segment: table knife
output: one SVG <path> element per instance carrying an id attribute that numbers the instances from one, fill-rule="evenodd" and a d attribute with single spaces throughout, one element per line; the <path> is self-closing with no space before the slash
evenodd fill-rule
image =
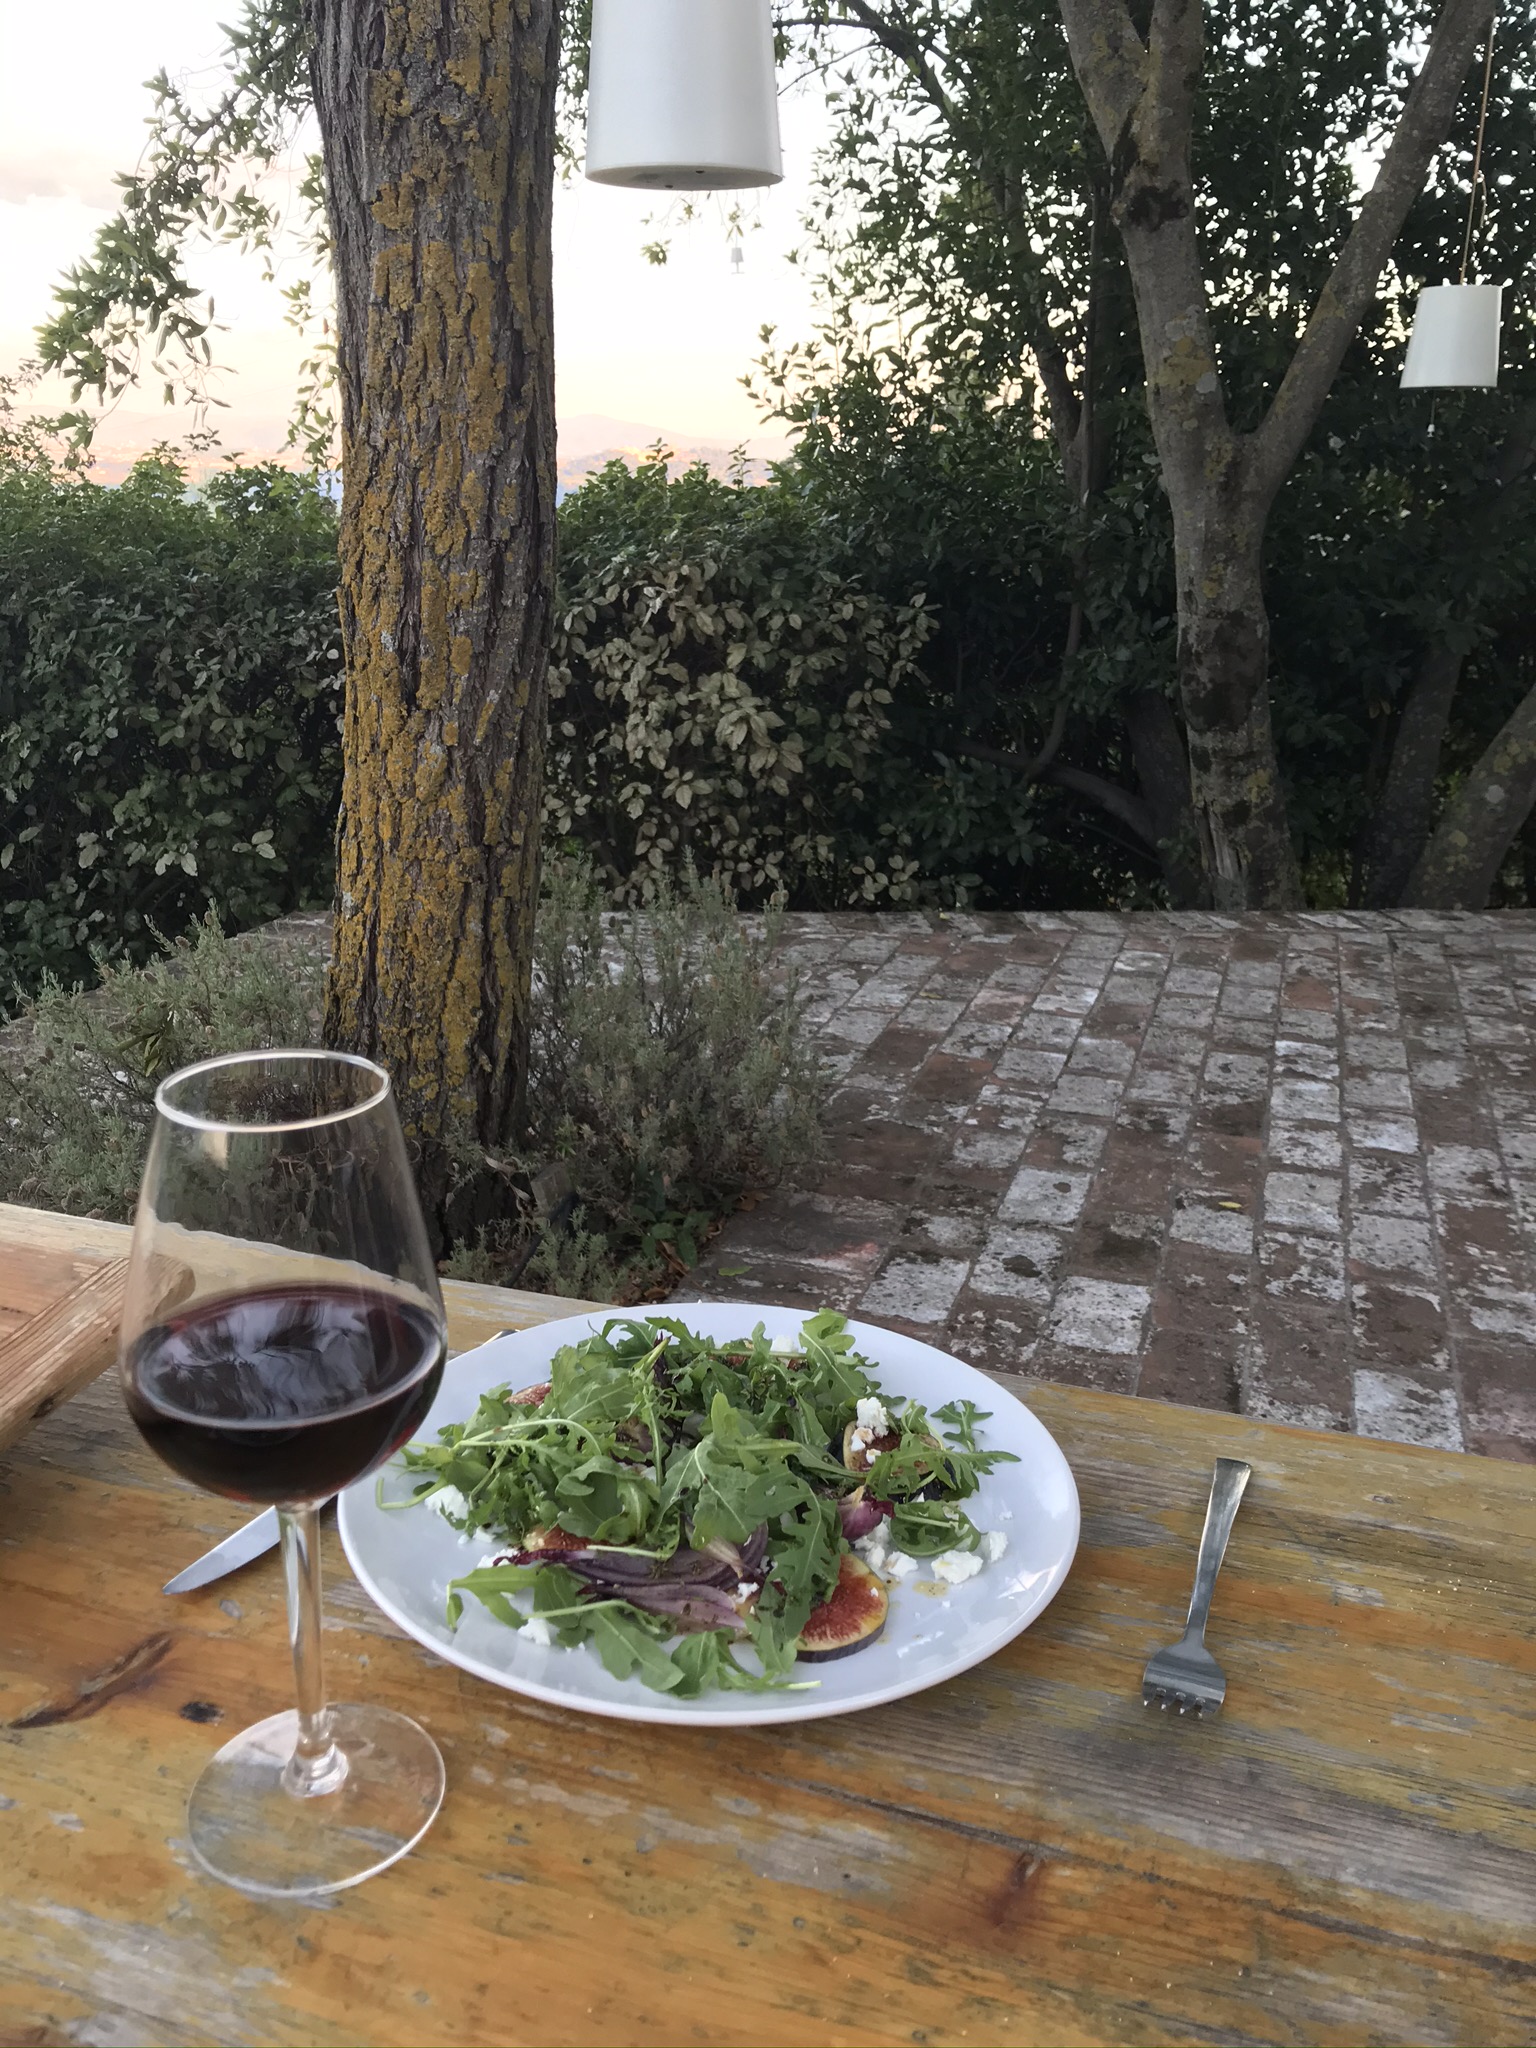
<path id="1" fill-rule="evenodd" d="M 175 1594 L 199 1588 L 249 1563 L 276 1545 L 280 1535 L 277 1508 L 269 1508 L 238 1529 L 168 1581 L 161 1590 L 166 1594 Z"/>

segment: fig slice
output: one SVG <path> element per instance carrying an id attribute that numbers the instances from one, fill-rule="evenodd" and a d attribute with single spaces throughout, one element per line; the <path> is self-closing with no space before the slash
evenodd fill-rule
<path id="1" fill-rule="evenodd" d="M 522 1389 L 507 1396 L 509 1405 L 528 1406 L 537 1406 L 547 1397 L 551 1390 L 551 1382 L 547 1381 Z"/>
<path id="2" fill-rule="evenodd" d="M 871 1568 L 855 1555 L 845 1552 L 840 1558 L 838 1582 L 830 1597 L 809 1616 L 796 1645 L 798 1657 L 807 1661 L 827 1661 L 849 1655 L 873 1642 L 882 1632 L 889 1612 L 889 1599 L 884 1586 Z"/>
<path id="3" fill-rule="evenodd" d="M 876 1433 L 865 1429 L 855 1422 L 850 1422 L 843 1433 L 842 1463 L 851 1472 L 864 1474 L 882 1452 L 896 1448 L 900 1440 L 898 1433 L 891 1431 Z"/>

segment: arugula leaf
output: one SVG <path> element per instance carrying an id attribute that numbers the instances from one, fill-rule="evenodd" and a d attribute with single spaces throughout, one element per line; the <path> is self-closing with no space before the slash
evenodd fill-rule
<path id="1" fill-rule="evenodd" d="M 933 1556 L 953 1549 L 974 1550 L 979 1546 L 980 1534 L 964 1510 L 954 1503 L 913 1501 L 896 1506 L 891 1518 L 891 1544 L 911 1556 Z"/>
<path id="2" fill-rule="evenodd" d="M 527 1617 L 512 1605 L 507 1595 L 525 1590 L 537 1581 L 544 1567 L 500 1564 L 480 1567 L 450 1582 L 448 1593 L 446 1617 L 450 1628 L 456 1628 L 463 1612 L 463 1592 L 474 1594 L 499 1620 L 516 1629 L 523 1626 Z"/>
<path id="3" fill-rule="evenodd" d="M 976 1422 L 990 1420 L 991 1411 L 982 1411 L 969 1399 L 958 1399 L 934 1411 L 934 1419 L 946 1426 L 946 1435 L 964 1450 L 974 1452 L 977 1448 L 974 1431 Z"/>

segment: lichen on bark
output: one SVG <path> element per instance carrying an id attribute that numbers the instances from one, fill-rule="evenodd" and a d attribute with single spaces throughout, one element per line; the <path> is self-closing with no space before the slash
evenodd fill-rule
<path id="1" fill-rule="evenodd" d="M 348 671 L 334 953 L 327 990 L 327 1039 L 377 1058 L 389 1069 L 429 1187 L 440 1196 L 446 1148 L 466 1136 L 487 1149 L 505 1142 L 516 1120 L 526 1052 L 553 575 L 554 445 L 550 239 L 558 21 L 552 0 L 311 0 L 313 90 L 322 132 L 337 287 L 343 478 L 340 601 Z"/>

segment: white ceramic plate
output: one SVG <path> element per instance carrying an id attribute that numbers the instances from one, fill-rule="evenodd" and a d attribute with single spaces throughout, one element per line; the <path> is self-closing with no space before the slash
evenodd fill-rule
<path id="1" fill-rule="evenodd" d="M 977 1430 L 981 1448 L 1015 1452 L 1020 1462 L 996 1467 L 965 1506 L 979 1528 L 1007 1534 L 1006 1556 L 940 1598 L 919 1592 L 907 1581 L 893 1584 L 888 1626 L 871 1647 L 831 1663 L 797 1666 L 794 1677 L 818 1680 L 815 1691 L 752 1695 L 719 1691 L 680 1701 L 608 1675 L 591 1647 L 538 1646 L 467 1598 L 459 1628 L 451 1632 L 444 1617 L 448 1582 L 472 1568 L 493 1545 L 482 1535 L 466 1545 L 451 1526 L 429 1509 L 385 1511 L 371 1476 L 340 1496 L 338 1522 L 347 1557 L 366 1592 L 404 1631 L 448 1661 L 486 1681 L 553 1704 L 622 1719 L 665 1724 L 758 1725 L 849 1713 L 888 1702 L 940 1683 L 985 1660 L 1028 1626 L 1056 1594 L 1074 1558 L 1081 1523 L 1077 1490 L 1067 1460 L 1043 1424 L 1012 1395 L 954 1357 L 904 1335 L 853 1321 L 848 1329 L 883 1387 L 933 1409 L 966 1398 L 991 1415 Z M 421 1436 L 429 1440 L 442 1425 L 467 1419 L 484 1390 L 504 1383 L 518 1388 L 545 1380 L 553 1354 L 607 1321 L 607 1314 L 568 1318 L 499 1338 L 451 1360 Z M 756 1304 L 668 1303 L 656 1311 L 723 1341 L 743 1337 L 761 1322 L 770 1337 L 797 1335 L 806 1311 Z M 396 1465 L 383 1476 L 384 1499 L 406 1498 L 414 1481 Z"/>

